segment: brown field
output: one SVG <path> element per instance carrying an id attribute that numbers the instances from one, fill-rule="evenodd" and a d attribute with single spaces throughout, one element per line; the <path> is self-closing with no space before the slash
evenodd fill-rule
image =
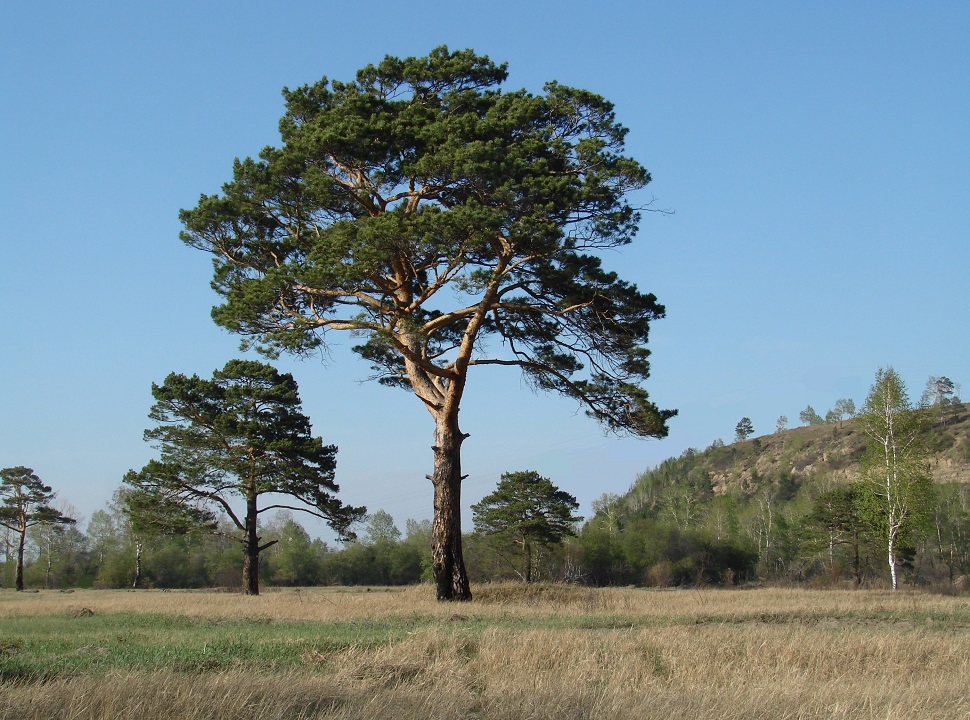
<path id="1" fill-rule="evenodd" d="M 699 590 L 586 589 L 571 587 L 476 586 L 476 601 L 459 605 L 436 604 L 428 587 L 387 590 L 312 589 L 269 591 L 257 598 L 217 592 L 95 591 L 27 593 L 0 592 L 0 652 L 4 646 L 4 622 L 66 617 L 82 609 L 99 618 L 137 614 L 219 619 L 258 618 L 299 648 L 296 664 L 275 667 L 264 662 L 197 670 L 114 666 L 104 673 L 68 672 L 37 680 L 7 680 L 0 684 L 0 718 L 341 718 L 571 718 L 970 718 L 970 600 L 910 591 L 818 591 L 795 589 Z M 328 648 L 305 636 L 307 625 L 366 628 L 368 641 Z"/>

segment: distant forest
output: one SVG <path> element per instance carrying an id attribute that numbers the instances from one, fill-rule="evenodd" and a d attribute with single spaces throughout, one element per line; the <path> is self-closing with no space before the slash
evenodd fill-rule
<path id="1" fill-rule="evenodd" d="M 861 463 L 867 441 L 856 420 L 838 419 L 726 444 L 716 440 L 708 449 L 691 449 L 640 474 L 625 495 L 604 495 L 593 503 L 592 517 L 574 525 L 575 535 L 537 547 L 529 574 L 532 581 L 583 583 L 593 585 L 689 586 L 758 583 L 805 583 L 815 586 L 885 586 L 889 575 L 885 560 L 885 529 L 869 495 Z M 39 523 L 28 530 L 25 560 L 26 588 L 131 587 L 137 550 L 141 548 L 141 586 L 159 588 L 238 587 L 243 558 L 238 543 L 212 534 L 135 536 L 121 509 L 114 503 L 96 512 L 85 525 Z M 335 546 L 310 537 L 295 515 L 281 510 L 259 529 L 262 537 L 280 540 L 264 552 L 258 573 L 264 586 L 358 585 L 405 585 L 430 580 L 431 521 L 406 520 L 402 529 L 388 513 L 378 510 L 359 528 L 357 540 Z M 924 497 L 899 536 L 900 582 L 956 591 L 970 587 L 970 405 L 953 403 L 944 414 L 929 414 L 923 437 L 932 492 Z M 523 578 L 521 548 L 507 536 L 468 533 L 462 539 L 471 580 L 481 582 Z M 0 578 L 3 587 L 13 587 L 16 551 L 15 533 L 5 530 Z"/>

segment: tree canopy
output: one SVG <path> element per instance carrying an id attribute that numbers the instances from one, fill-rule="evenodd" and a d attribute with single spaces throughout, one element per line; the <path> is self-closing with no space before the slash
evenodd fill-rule
<path id="1" fill-rule="evenodd" d="M 925 406 L 938 408 L 940 422 L 945 426 L 953 408 L 960 404 L 959 386 L 946 376 L 932 376 L 928 379 L 920 402 Z"/>
<path id="2" fill-rule="evenodd" d="M 814 426 L 824 424 L 824 420 L 814 409 L 810 404 L 806 408 L 799 413 L 799 419 L 804 425 Z"/>
<path id="3" fill-rule="evenodd" d="M 555 486 L 551 480 L 534 471 L 503 473 L 495 491 L 472 506 L 476 531 L 486 535 L 497 536 L 520 547 L 522 554 L 522 579 L 528 583 L 533 579 L 533 547 L 559 544 L 565 537 L 575 534 L 574 524 L 582 521 L 583 517 L 572 515 L 579 505 L 575 497 Z"/>
<path id="4" fill-rule="evenodd" d="M 649 375 L 647 342 L 650 323 L 665 314 L 657 299 L 602 267 L 598 252 L 630 243 L 641 215 L 627 196 L 650 182 L 648 171 L 623 153 L 626 129 L 616 122 L 612 104 L 598 95 L 550 81 L 541 94 L 500 89 L 508 71 L 482 55 L 439 47 L 423 58 L 393 58 L 362 68 L 352 82 L 322 81 L 283 92 L 287 110 L 280 122 L 282 146 L 265 148 L 256 159 L 237 160 L 221 195 L 203 195 L 195 209 L 181 211 L 184 243 L 215 255 L 214 287 L 224 300 L 212 313 L 216 322 L 268 353 L 305 353 L 326 344 L 329 331 L 351 331 L 363 340 L 354 349 L 370 363 L 379 382 L 412 391 L 435 419 L 435 468 L 434 571 L 439 599 L 470 598 L 460 547 L 460 448 L 465 436 L 458 427 L 458 411 L 470 367 L 518 366 L 535 388 L 569 395 L 612 431 L 662 438 L 675 412 L 654 406 L 642 385 Z"/>
<path id="5" fill-rule="evenodd" d="M 753 434 L 754 430 L 752 421 L 747 417 L 743 417 L 737 424 L 735 428 L 735 437 L 736 441 L 743 441 Z"/>
<path id="6" fill-rule="evenodd" d="M 56 495 L 51 487 L 44 484 L 31 468 L 20 466 L 0 469 L 0 526 L 10 529 L 16 534 L 18 545 L 15 584 L 17 591 L 24 590 L 24 552 L 27 530 L 39 524 L 72 524 L 76 522 L 74 518 L 68 517 L 50 505 Z"/>
<path id="7" fill-rule="evenodd" d="M 926 453 L 922 412 L 911 405 L 905 384 L 895 370 L 890 367 L 879 369 L 858 419 L 868 439 L 867 450 L 862 459 L 863 473 L 875 498 L 875 516 L 883 531 L 893 591 L 898 588 L 897 557 L 898 543 L 902 530 L 917 523 L 926 515 L 932 499 L 932 483 Z"/>
<path id="8" fill-rule="evenodd" d="M 367 523 L 363 532 L 364 541 L 369 544 L 388 543 L 395 543 L 401 539 L 401 533 L 394 523 L 393 517 L 382 509 L 380 509 L 368 518 Z"/>
<path id="9" fill-rule="evenodd" d="M 322 518 L 341 535 L 351 536 L 350 525 L 364 515 L 364 509 L 344 505 L 334 496 L 339 489 L 334 480 L 336 447 L 323 444 L 322 438 L 312 436 L 309 418 L 302 413 L 297 384 L 290 374 L 281 373 L 268 364 L 248 360 L 232 360 L 210 380 L 171 373 L 162 385 L 151 386 L 155 402 L 149 415 L 158 425 L 145 431 L 145 438 L 156 443 L 162 459 L 151 461 L 139 472 L 130 471 L 124 481 L 135 491 L 126 498 L 128 512 L 137 526 L 157 528 L 170 533 L 207 532 L 226 535 L 242 544 L 246 555 L 243 584 L 245 592 L 258 595 L 258 554 L 276 541 L 261 544 L 257 526 L 258 516 L 272 509 L 297 510 Z M 216 524 L 217 512 L 227 517 L 238 532 L 229 535 Z M 259 497 L 266 495 L 275 499 L 260 507 Z M 241 500 L 242 510 L 233 504 Z"/>

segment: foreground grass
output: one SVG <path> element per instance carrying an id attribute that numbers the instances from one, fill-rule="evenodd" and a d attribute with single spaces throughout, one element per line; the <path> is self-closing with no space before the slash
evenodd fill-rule
<path id="1" fill-rule="evenodd" d="M 970 673 L 970 603 L 964 598 L 905 593 L 769 589 L 734 591 L 703 590 L 657 591 L 504 585 L 476 587 L 476 602 L 459 605 L 435 604 L 428 588 L 382 591 L 288 590 L 250 598 L 226 593 L 89 591 L 19 594 L 0 590 L 0 718 L 364 718 L 421 716 L 435 718 L 927 718 L 970 717 L 966 680 Z"/>

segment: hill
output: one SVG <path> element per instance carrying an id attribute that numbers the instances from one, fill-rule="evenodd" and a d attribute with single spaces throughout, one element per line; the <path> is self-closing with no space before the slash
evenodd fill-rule
<path id="1" fill-rule="evenodd" d="M 753 580 L 832 583 L 885 583 L 887 574 L 885 539 L 877 503 L 857 485 L 867 440 L 858 422 L 847 421 L 797 428 L 728 445 L 719 442 L 702 451 L 691 449 L 640 474 L 625 496 L 604 496 L 594 505 L 595 515 L 584 526 L 579 540 L 586 577 L 593 583 L 662 585 L 747 582 Z M 926 437 L 932 475 L 938 491 L 927 495 L 898 539 L 898 562 L 908 582 L 948 588 L 970 586 L 970 404 L 950 406 L 945 424 L 938 416 L 927 422 Z"/>
<path id="2" fill-rule="evenodd" d="M 797 486 L 810 482 L 848 483 L 858 479 L 861 458 L 866 448 L 866 437 L 856 422 L 849 420 L 844 422 L 800 427 L 723 446 L 712 446 L 704 451 L 689 451 L 684 455 L 691 455 L 690 473 L 695 479 L 706 473 L 710 482 L 710 491 L 717 495 L 733 492 L 748 496 L 762 489 L 766 482 L 791 481 Z M 938 483 L 970 483 L 970 403 L 951 407 L 945 424 L 938 419 L 927 428 L 927 442 L 931 452 L 930 461 L 934 481 Z"/>

